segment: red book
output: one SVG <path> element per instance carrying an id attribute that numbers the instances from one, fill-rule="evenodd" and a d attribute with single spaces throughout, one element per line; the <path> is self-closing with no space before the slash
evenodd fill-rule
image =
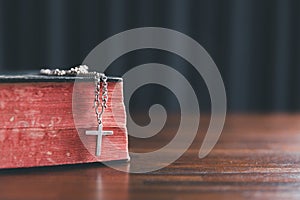
<path id="1" fill-rule="evenodd" d="M 95 90 L 95 84 L 93 78 L 65 77 L 56 77 L 36 75 L 27 75 L 23 76 L 0 76 L 0 168 L 14 168 L 44 166 L 68 164 L 97 162 L 119 160 L 128 160 L 128 142 L 126 124 L 126 117 L 123 99 L 123 83 L 121 78 L 108 78 L 108 104 L 103 116 L 103 131 L 113 131 L 113 135 L 108 135 L 102 136 L 100 147 L 101 155 L 96 155 L 97 140 L 99 136 L 93 135 L 88 135 L 86 131 L 96 131 L 98 127 L 97 119 L 94 108 Z"/>

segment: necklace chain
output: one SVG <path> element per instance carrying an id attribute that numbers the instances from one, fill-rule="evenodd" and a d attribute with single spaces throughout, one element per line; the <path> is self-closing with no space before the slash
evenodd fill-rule
<path id="1" fill-rule="evenodd" d="M 102 125 L 102 116 L 104 112 L 104 111 L 107 107 L 108 97 L 108 88 L 107 77 L 104 73 L 94 72 L 89 72 L 88 70 L 88 66 L 84 65 L 79 65 L 81 66 L 74 67 L 68 70 L 64 70 L 56 69 L 53 70 L 49 69 L 42 69 L 40 70 L 40 74 L 50 76 L 93 76 L 95 80 L 95 94 L 94 105 L 95 113 L 97 117 L 97 121 L 99 125 Z M 101 81 L 102 83 L 102 95 L 101 92 Z M 100 102 L 100 94 L 101 96 L 101 101 L 103 102 Z M 100 106 L 100 111 L 99 109 Z"/>

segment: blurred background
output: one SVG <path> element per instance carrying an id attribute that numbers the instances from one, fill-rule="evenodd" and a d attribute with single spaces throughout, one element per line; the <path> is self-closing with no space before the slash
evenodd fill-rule
<path id="1" fill-rule="evenodd" d="M 295 112 L 300 110 L 300 1 L 296 0 L 185 0 L 133 0 L 129 1 L 121 0 L 47 0 L 41 1 L 25 0 L 0 0 L 0 72 L 22 70 L 36 70 L 47 67 L 52 68 L 67 68 L 81 63 L 90 51 L 97 45 L 110 36 L 129 29 L 152 26 L 173 29 L 181 32 L 191 37 L 205 48 L 217 65 L 223 78 L 226 89 L 228 101 L 228 110 L 234 112 Z M 152 62 L 162 63 L 177 69 L 187 78 L 194 87 L 197 94 L 201 110 L 209 111 L 210 101 L 205 84 L 199 75 L 195 74 L 191 65 L 178 56 L 168 52 L 151 49 L 145 49 L 132 52 L 122 56 L 109 67 L 106 73 L 110 75 L 121 76 L 132 67 L 141 64 Z M 131 103 L 133 109 L 142 110 L 144 105 L 161 102 L 171 111 L 178 110 L 178 104 L 171 93 L 156 85 L 152 87 L 145 87 L 143 91 L 134 95 L 134 99 Z M 153 96 L 157 97 L 154 102 Z"/>

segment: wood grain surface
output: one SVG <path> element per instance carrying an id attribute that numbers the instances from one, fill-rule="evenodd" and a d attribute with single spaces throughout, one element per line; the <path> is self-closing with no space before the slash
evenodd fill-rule
<path id="1" fill-rule="evenodd" d="M 300 199 L 300 115 L 294 114 L 253 114 L 249 115 L 241 114 L 230 114 L 227 118 L 224 130 L 218 143 L 210 154 L 203 159 L 199 159 L 197 156 L 210 116 L 202 117 L 201 126 L 196 139 L 187 152 L 178 161 L 163 169 L 145 174 L 129 174 L 117 171 L 101 164 L 87 164 L 68 166 L 48 167 L 21 169 L 0 170 L 0 200 L 28 199 L 32 200 L 39 199 L 82 199 L 86 200 L 103 199 L 210 199 Z M 159 134 L 143 144 L 142 140 L 130 138 L 130 150 L 135 152 L 144 151 L 150 151 L 158 148 L 166 142 L 167 138 L 171 139 L 174 132 L 171 128 Z M 122 165 L 130 165 L 127 163 L 118 163 Z M 176 123 L 176 117 L 172 120 Z"/>

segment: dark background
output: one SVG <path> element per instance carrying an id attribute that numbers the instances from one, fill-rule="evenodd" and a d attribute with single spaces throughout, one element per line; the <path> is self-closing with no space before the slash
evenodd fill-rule
<path id="1" fill-rule="evenodd" d="M 181 32 L 191 37 L 200 43 L 209 53 L 217 65 L 223 77 L 227 93 L 229 111 L 263 112 L 268 111 L 298 111 L 300 107 L 300 39 L 300 1 L 296 0 L 214 0 L 200 1 L 174 0 L 170 1 L 164 0 L 137 0 L 133 1 L 111 0 L 103 1 L 73 0 L 67 1 L 61 0 L 35 1 L 31 0 L 21 1 L 9 0 L 5 1 L 0 0 L 0 68 L 2 72 L 9 70 L 32 70 L 44 67 L 59 68 L 66 68 L 81 63 L 85 57 L 94 47 L 107 38 L 119 32 L 134 28 L 152 26 L 170 28 Z M 157 50 L 148 49 L 133 52 L 121 57 L 112 64 L 107 73 L 111 75 L 122 75 L 124 69 L 119 66 L 129 67 L 149 62 L 157 62 L 169 65 L 173 67 L 184 67 L 183 74 L 192 81 L 196 78 L 187 62 L 175 55 Z M 201 109 L 209 109 L 209 100 L 205 85 L 201 79 L 196 85 Z M 161 90 L 157 88 L 144 88 L 148 91 L 135 96 L 137 100 L 133 104 L 137 109 L 141 107 L 140 102 L 151 102 L 151 97 Z M 166 92 L 156 100 L 172 105 L 177 103 L 170 100 L 173 95 Z"/>

